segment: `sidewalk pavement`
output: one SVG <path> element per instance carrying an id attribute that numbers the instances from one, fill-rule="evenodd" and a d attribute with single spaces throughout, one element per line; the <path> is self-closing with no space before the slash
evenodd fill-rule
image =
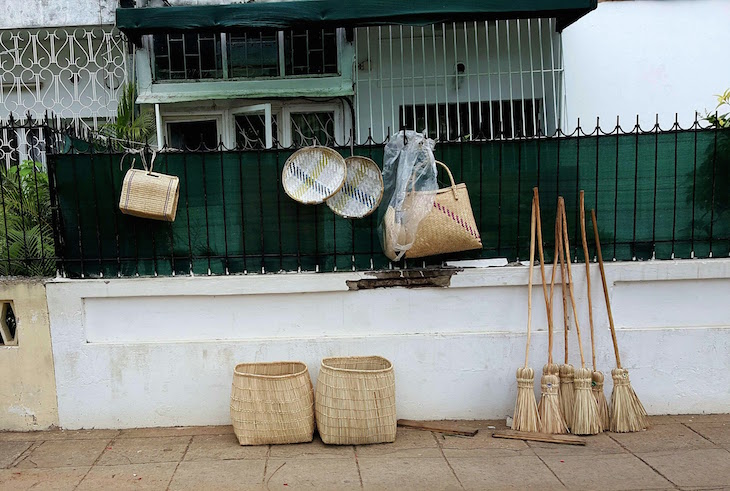
<path id="1" fill-rule="evenodd" d="M 605 490 L 632 489 L 730 489 L 730 415 L 652 416 L 649 430 L 631 434 L 606 433 L 588 438 L 584 447 L 491 438 L 492 427 L 504 429 L 504 421 L 467 422 L 481 429 L 475 437 L 446 436 L 426 431 L 399 428 L 396 443 L 361 446 L 326 446 L 316 437 L 313 443 L 248 447 L 239 446 L 230 426 L 102 430 L 56 431 L 25 433 L 0 433 L 0 490 L 33 490 L 212 490 L 381 489 L 388 490 L 589 489 Z"/>

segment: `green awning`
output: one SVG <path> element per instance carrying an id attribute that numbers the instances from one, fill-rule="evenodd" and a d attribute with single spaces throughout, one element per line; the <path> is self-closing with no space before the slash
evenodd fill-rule
<path id="1" fill-rule="evenodd" d="M 316 26 L 351 27 L 395 24 L 424 25 L 446 22 L 528 18 L 556 18 L 558 31 L 595 8 L 598 0 L 301 0 L 299 1 L 261 2 L 220 5 L 161 7 L 147 8 L 119 8 L 116 12 L 117 27 L 133 39 L 146 34 L 199 30 L 216 32 L 255 29 L 259 30 L 297 28 Z"/>

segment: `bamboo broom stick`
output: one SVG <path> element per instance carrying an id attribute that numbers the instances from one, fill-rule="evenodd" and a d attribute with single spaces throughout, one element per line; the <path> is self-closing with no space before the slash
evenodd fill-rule
<path id="1" fill-rule="evenodd" d="M 611 371 L 614 384 L 611 398 L 610 417 L 610 430 L 616 432 L 631 432 L 640 431 L 648 427 L 647 414 L 630 383 L 628 370 L 622 368 L 609 296 L 597 225 L 595 210 L 591 210 L 591 215 L 595 238 L 597 255 L 601 276 L 604 294 L 617 367 Z"/>
<path id="2" fill-rule="evenodd" d="M 590 260 L 586 232 L 585 202 L 584 191 L 580 190 L 580 221 L 581 235 L 586 271 L 586 282 L 591 340 L 592 364 L 593 369 L 592 376 L 592 392 L 597 404 L 598 416 L 604 431 L 609 428 L 609 419 L 608 404 L 603 390 L 604 380 L 604 376 L 602 372 L 597 370 L 593 314 L 592 305 L 591 283 Z"/>
<path id="3" fill-rule="evenodd" d="M 531 212 L 530 247 L 530 258 L 528 284 L 528 303 L 527 336 L 524 367 L 518 368 L 516 374 L 518 390 L 513 417 L 512 429 L 519 431 L 538 432 L 540 424 L 534 390 L 534 371 L 529 366 L 529 350 L 531 338 L 532 306 L 532 279 L 534 268 L 535 239 L 536 229 L 536 205 L 533 197 Z"/>
<path id="4" fill-rule="evenodd" d="M 569 255 L 570 247 L 567 229 L 567 221 L 564 204 L 562 210 L 563 239 L 571 305 L 575 323 L 581 361 L 581 367 L 575 371 L 574 383 L 575 387 L 575 397 L 571 430 L 574 434 L 583 435 L 590 435 L 600 433 L 602 429 L 598 413 L 597 403 L 591 391 L 592 379 L 592 372 L 586 366 L 576 305 L 571 267 L 571 261 Z"/>
<path id="5" fill-rule="evenodd" d="M 565 268 L 564 253 L 562 216 L 563 212 L 564 202 L 562 198 L 559 198 L 556 219 L 556 236 L 555 241 L 558 252 L 561 275 L 562 296 L 564 328 L 564 343 L 565 355 L 564 364 L 559 366 L 559 377 L 560 381 L 559 390 L 560 408 L 567 426 L 570 430 L 572 424 L 574 401 L 574 369 L 573 365 L 569 363 L 568 354 L 568 337 L 569 323 L 567 297 L 568 296 L 566 284 L 567 273 Z"/>
<path id="6" fill-rule="evenodd" d="M 555 276 L 555 264 L 553 268 L 550 292 L 548 292 L 545 270 L 543 242 L 541 226 L 541 217 L 538 188 L 534 187 L 532 192 L 536 210 L 537 232 L 537 238 L 542 286 L 546 308 L 548 327 L 548 362 L 543 368 L 543 374 L 541 378 L 541 396 L 538 406 L 538 412 L 540 423 L 540 433 L 555 434 L 563 434 L 568 432 L 560 407 L 558 390 L 559 386 L 559 366 L 553 363 L 552 357 L 553 337 L 552 294 Z M 557 261 L 557 247 L 556 249 L 555 261 Z"/>

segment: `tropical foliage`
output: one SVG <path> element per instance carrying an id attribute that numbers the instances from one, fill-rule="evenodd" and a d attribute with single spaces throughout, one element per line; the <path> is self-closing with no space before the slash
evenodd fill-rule
<path id="1" fill-rule="evenodd" d="M 18 165 L 0 168 L 0 275 L 45 276 L 53 275 L 55 271 L 55 256 L 48 177 L 39 162 L 25 161 Z"/>
<path id="2" fill-rule="evenodd" d="M 136 87 L 134 83 L 128 83 L 120 91 L 120 98 L 118 103 L 116 121 L 104 125 L 101 132 L 106 136 L 110 136 L 119 140 L 146 143 L 155 131 L 155 120 L 154 115 L 151 110 L 147 109 L 140 110 L 135 103 L 136 97 Z"/>

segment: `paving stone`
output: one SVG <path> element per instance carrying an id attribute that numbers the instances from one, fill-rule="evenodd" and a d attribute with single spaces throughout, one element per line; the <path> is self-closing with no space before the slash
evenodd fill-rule
<path id="1" fill-rule="evenodd" d="M 314 462 L 310 459 L 276 459 L 272 458 L 268 459 L 265 483 L 266 489 L 285 489 L 289 490 L 306 489 L 340 490 L 355 489 L 360 489 L 360 481 L 356 460 L 352 457 L 348 459 L 336 458 L 322 458 Z"/>
<path id="2" fill-rule="evenodd" d="M 678 416 L 674 415 L 654 415 L 649 417 L 649 422 L 650 426 L 662 424 L 674 424 L 682 422 L 678 420 Z"/>
<path id="3" fill-rule="evenodd" d="M 452 490 L 461 489 L 459 483 L 444 459 L 440 459 L 404 457 L 387 457 L 383 458 L 363 457 L 358 460 L 364 490 L 371 490 L 414 489 L 412 490 L 429 489 Z"/>
<path id="4" fill-rule="evenodd" d="M 569 445 L 553 444 L 549 443 L 528 441 L 527 443 L 538 456 L 573 455 L 595 455 L 616 454 L 629 453 L 615 441 L 606 433 L 596 435 L 584 437 L 586 440 L 586 446 Z"/>
<path id="5" fill-rule="evenodd" d="M 91 491 L 106 490 L 123 491 L 128 489 L 141 490 L 152 490 L 157 491 L 166 489 L 178 464 L 173 462 L 166 463 L 155 463 L 133 464 L 113 466 L 94 466 L 78 486 L 77 491 Z"/>
<path id="6" fill-rule="evenodd" d="M 185 427 L 165 427 L 143 428 L 126 429 L 122 430 L 118 436 L 119 439 L 124 438 L 168 437 L 179 436 L 210 435 L 216 435 L 233 434 L 233 428 L 228 424 L 223 426 L 207 426 Z"/>
<path id="7" fill-rule="evenodd" d="M 68 466 L 73 467 L 92 465 L 105 449 L 110 441 L 106 439 L 96 439 L 92 440 L 82 439 L 77 440 L 69 440 L 45 441 L 14 467 L 17 468 L 39 468 L 62 467 Z"/>
<path id="8" fill-rule="evenodd" d="M 145 438 L 129 438 L 114 440 L 107 446 L 97 464 L 101 466 L 146 463 L 171 462 L 180 462 L 192 437 L 188 436 L 177 436 L 175 437 Z"/>
<path id="9" fill-rule="evenodd" d="M 436 434 L 437 441 L 440 444 L 447 459 L 462 457 L 485 457 L 485 458 L 497 456 L 534 456 L 534 452 L 526 442 L 519 440 L 501 439 L 492 437 L 492 433 L 498 429 L 504 429 L 502 428 L 493 429 L 488 429 L 480 430 L 475 436 L 471 437 Z"/>
<path id="10" fill-rule="evenodd" d="M 268 445 L 246 446 L 241 446 L 233 433 L 224 435 L 197 435 L 192 437 L 192 441 L 184 458 L 185 461 L 237 460 L 248 459 L 265 459 L 268 452 Z"/>
<path id="11" fill-rule="evenodd" d="M 83 467 L 46 468 L 40 469 L 12 469 L 0 470 L 0 489 L 7 491 L 25 490 L 34 489 L 48 491 L 70 491 L 74 489 L 86 474 L 90 467 L 87 466 Z"/>
<path id="12" fill-rule="evenodd" d="M 683 488 L 722 487 L 730 487 L 730 452 L 724 449 L 703 449 L 699 450 L 669 451 L 638 454 L 642 459 L 675 484 Z"/>
<path id="13" fill-rule="evenodd" d="M 582 489 L 599 488 L 604 490 L 647 489 L 671 487 L 669 482 L 654 471 L 647 465 L 634 455 L 625 454 L 621 455 L 614 454 L 601 456 L 551 456 L 542 458 L 550 468 L 567 487 L 573 489 Z"/>
<path id="14" fill-rule="evenodd" d="M 32 445 L 32 442 L 15 442 L 11 441 L 9 442 L 3 442 L 0 446 L 0 468 L 7 468 L 25 451 Z"/>
<path id="15" fill-rule="evenodd" d="M 716 445 L 704 438 L 682 424 L 663 424 L 650 427 L 646 430 L 632 433 L 607 433 L 610 437 L 617 441 L 628 450 L 633 453 L 686 449 L 693 449 L 712 448 Z"/>
<path id="16" fill-rule="evenodd" d="M 301 459 L 324 458 L 339 458 L 354 459 L 354 454 L 353 447 L 349 445 L 325 445 L 316 434 L 313 441 L 309 443 L 288 444 L 280 445 L 271 445 L 270 458 L 283 459 Z"/>
<path id="17" fill-rule="evenodd" d="M 483 490 L 490 489 L 509 490 L 513 489 L 517 490 L 536 489 L 543 490 L 564 489 L 564 487 L 545 464 L 537 456 L 518 456 L 502 457 L 498 456 L 486 459 L 480 458 L 452 458 L 448 459 L 451 466 L 465 489 L 470 490 Z"/>
<path id="18" fill-rule="evenodd" d="M 109 439 L 113 438 L 119 434 L 120 430 L 49 430 L 45 431 L 21 432 L 0 432 L 0 442 L 9 441 L 39 441 L 60 440 L 83 439 Z"/>
<path id="19" fill-rule="evenodd" d="M 208 490 L 223 491 L 232 490 L 238 490 L 242 491 L 263 489 L 263 482 L 266 459 L 252 459 L 243 461 L 239 460 L 209 461 L 183 462 L 179 465 L 170 484 L 169 491 Z"/>
<path id="20" fill-rule="evenodd" d="M 703 423 L 726 422 L 730 422 L 730 413 L 726 414 L 706 414 L 684 415 L 677 415 L 673 416 L 678 422 L 687 424 L 688 423 Z"/>
<path id="21" fill-rule="evenodd" d="M 718 422 L 696 423 L 687 423 L 686 425 L 696 432 L 718 445 L 726 446 L 730 446 L 730 421 L 723 422 L 717 421 Z"/>
<path id="22" fill-rule="evenodd" d="M 359 457 L 377 457 L 381 456 L 396 457 L 443 458 L 434 435 L 429 431 L 403 428 L 398 428 L 395 442 L 389 443 L 356 446 L 356 452 Z"/>

